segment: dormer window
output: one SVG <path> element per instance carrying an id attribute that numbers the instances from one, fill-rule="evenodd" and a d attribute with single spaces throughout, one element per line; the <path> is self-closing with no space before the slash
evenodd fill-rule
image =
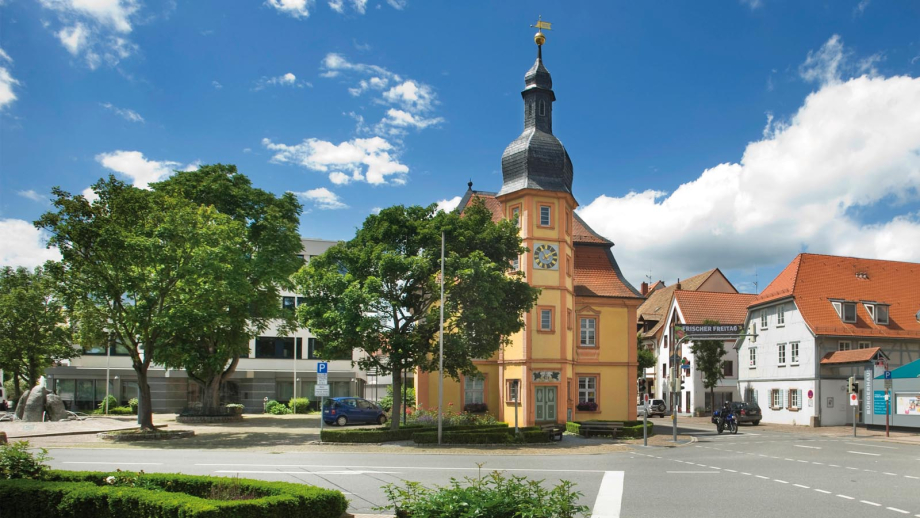
<path id="1" fill-rule="evenodd" d="M 875 307 L 875 311 L 874 320 L 876 324 L 887 325 L 889 324 L 889 306 L 884 304 L 876 304 Z"/>
<path id="2" fill-rule="evenodd" d="M 842 321 L 846 323 L 856 323 L 856 303 L 850 302 L 842 302 Z"/>

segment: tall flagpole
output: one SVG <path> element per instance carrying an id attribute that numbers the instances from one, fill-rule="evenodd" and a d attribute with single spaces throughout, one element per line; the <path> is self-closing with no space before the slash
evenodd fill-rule
<path id="1" fill-rule="evenodd" d="M 439 354 L 439 383 L 438 406 L 438 444 L 442 445 L 443 413 L 443 367 L 444 363 L 443 354 L 444 310 L 445 299 L 444 294 L 444 280 L 445 234 L 442 229 L 441 265 L 440 308 Z"/>

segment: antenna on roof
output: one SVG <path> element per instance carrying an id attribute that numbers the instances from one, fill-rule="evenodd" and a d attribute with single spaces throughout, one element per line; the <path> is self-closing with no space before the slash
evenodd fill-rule
<path id="1" fill-rule="evenodd" d="M 648 283 L 651 284 L 652 278 L 651 274 L 651 270 L 649 270 L 649 273 L 644 277 L 646 278 Z"/>
<path id="2" fill-rule="evenodd" d="M 755 269 L 755 279 L 753 283 L 754 287 L 754 293 L 757 294 L 759 293 L 758 288 L 758 276 L 756 268 Z"/>

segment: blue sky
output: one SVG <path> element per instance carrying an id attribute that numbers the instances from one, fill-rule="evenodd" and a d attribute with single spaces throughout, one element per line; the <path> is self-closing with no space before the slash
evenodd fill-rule
<path id="1" fill-rule="evenodd" d="M 634 285 L 646 275 L 668 282 L 719 266 L 741 289 L 752 292 L 755 279 L 763 286 L 800 251 L 920 261 L 920 79 L 920 2 L 863 0 L 828 2 L 752 0 L 716 2 L 444 2 L 413 0 L 270 0 L 266 1 L 4 0 L 0 4 L 0 240 L 5 241 L 2 264 L 33 264 L 45 257 L 40 235 L 27 224 L 50 207 L 46 199 L 54 184 L 77 193 L 109 173 L 141 185 L 200 163 L 233 163 L 265 190 L 302 193 L 302 235 L 347 240 L 372 210 L 394 204 L 449 203 L 464 192 L 471 178 L 475 189 L 499 190 L 501 152 L 521 131 L 523 75 L 536 57 L 532 36 L 537 14 L 554 24 L 543 53 L 557 97 L 554 128 L 574 162 L 574 192 L 584 218 L 617 244 L 613 251 Z"/>

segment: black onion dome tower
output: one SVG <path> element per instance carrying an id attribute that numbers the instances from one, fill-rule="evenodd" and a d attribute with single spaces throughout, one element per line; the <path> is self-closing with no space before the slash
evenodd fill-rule
<path id="1" fill-rule="evenodd" d="M 535 63 L 525 75 L 525 88 L 522 92 L 524 103 L 524 129 L 521 135 L 506 148 L 502 156 L 503 184 L 499 196 L 523 189 L 533 189 L 571 193 L 573 170 L 572 163 L 563 145 L 552 133 L 552 107 L 555 97 L 552 87 L 552 79 L 542 60 L 542 41 L 538 41 L 538 55 Z"/>

